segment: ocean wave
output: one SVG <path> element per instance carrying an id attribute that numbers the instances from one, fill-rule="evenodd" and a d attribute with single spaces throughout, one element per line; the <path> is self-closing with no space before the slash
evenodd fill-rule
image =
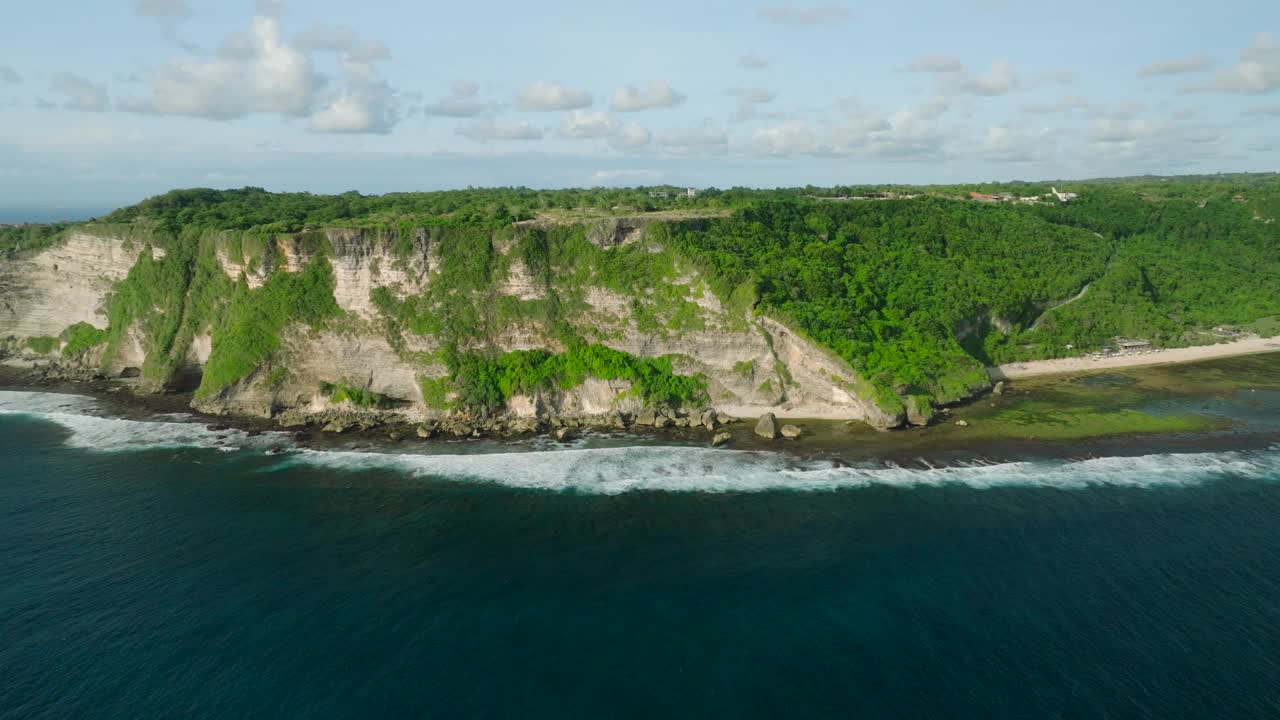
<path id="1" fill-rule="evenodd" d="M 779 453 L 736 451 L 681 447 L 627 447 L 536 452 L 459 455 L 430 455 L 302 450 L 287 457 L 278 467 L 306 464 L 352 470 L 376 468 L 395 469 L 423 477 L 494 483 L 518 488 L 610 494 L 638 491 L 695 492 L 757 492 L 777 490 L 824 491 L 873 486 L 912 487 L 962 485 L 979 489 L 1023 486 L 1072 489 L 1100 486 L 1153 487 L 1197 484 L 1228 476 L 1261 479 L 1280 475 L 1280 451 L 1168 454 L 1076 460 L 1047 460 L 910 467 L 895 465 L 842 466 L 829 461 L 802 461 Z"/>
<path id="2" fill-rule="evenodd" d="M 171 415 L 145 420 L 99 417 L 100 406 L 93 398 L 52 393 L 0 391 L 0 414 L 23 414 L 55 423 L 68 430 L 67 446 L 109 452 L 181 447 L 214 448 L 224 451 L 276 448 L 291 450 L 265 469 L 269 471 L 301 466 L 326 467 L 350 471 L 385 469 L 427 478 L 498 484 L 517 488 L 609 494 L 638 491 L 701 492 L 824 491 L 873 486 L 917 487 L 959 485 L 975 488 L 1036 487 L 1075 489 L 1097 486 L 1152 487 L 1198 484 L 1225 477 L 1261 479 L 1280 478 L 1280 446 L 1264 450 L 1106 457 L 1077 460 L 1047 459 L 997 463 L 975 462 L 934 466 L 922 461 L 918 465 L 868 464 L 851 466 L 771 451 L 741 451 L 682 446 L 585 447 L 585 440 L 565 449 L 527 441 L 514 453 L 507 445 L 494 445 L 495 451 L 438 454 L 301 449 L 293 447 L 286 434 L 273 433 L 255 437 L 237 429 L 215 430 Z"/>
<path id="3" fill-rule="evenodd" d="M 172 414 L 158 415 L 146 420 L 102 417 L 100 404 L 94 398 L 76 395 L 38 392 L 0 391 L 0 415 L 25 415 L 54 423 L 69 431 L 65 444 L 70 447 L 112 452 L 181 447 L 231 449 L 279 445 L 279 437 L 264 436 L 254 437 L 235 429 L 212 431 L 202 424 L 189 421 L 191 417 Z"/>

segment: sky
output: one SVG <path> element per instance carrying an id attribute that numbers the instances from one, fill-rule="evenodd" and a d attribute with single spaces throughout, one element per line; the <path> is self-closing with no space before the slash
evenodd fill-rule
<path id="1" fill-rule="evenodd" d="M 553 2 L 394 0 L 47 0 L 8 4 L 0 12 L 5 38 L 0 50 L 0 206 L 117 207 L 177 187 L 265 187 L 272 190 L 375 193 L 499 185 L 566 187 L 654 185 L 763 187 L 876 183 L 944 183 L 1275 170 L 1280 162 L 1280 13 L 1273 0 L 1080 0 L 924 0 L 906 3 L 766 0 L 557 0 Z"/>

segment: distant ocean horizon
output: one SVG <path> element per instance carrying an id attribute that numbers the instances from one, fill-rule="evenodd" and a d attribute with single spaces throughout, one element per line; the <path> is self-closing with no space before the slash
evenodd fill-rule
<path id="1" fill-rule="evenodd" d="M 0 224 L 38 224 L 64 222 L 77 222 L 99 217 L 109 214 L 114 208 L 94 207 L 53 208 L 41 207 L 26 207 L 8 208 L 0 207 Z"/>

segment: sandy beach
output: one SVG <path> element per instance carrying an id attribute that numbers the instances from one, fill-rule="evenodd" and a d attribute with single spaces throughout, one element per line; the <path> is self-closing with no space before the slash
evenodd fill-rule
<path id="1" fill-rule="evenodd" d="M 1221 344 L 1161 350 L 1099 358 L 1083 357 L 1006 364 L 988 369 L 992 378 L 998 380 L 1105 369 L 1182 363 L 1267 352 L 1280 352 L 1280 336 L 1270 338 L 1252 337 Z"/>

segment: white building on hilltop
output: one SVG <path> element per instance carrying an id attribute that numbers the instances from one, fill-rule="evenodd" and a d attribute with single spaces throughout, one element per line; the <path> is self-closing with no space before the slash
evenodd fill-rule
<path id="1" fill-rule="evenodd" d="M 1051 194 L 1057 198 L 1061 202 L 1068 202 L 1077 198 L 1078 198 L 1078 194 L 1074 193 L 1066 193 L 1057 191 L 1056 186 L 1051 189 Z"/>

